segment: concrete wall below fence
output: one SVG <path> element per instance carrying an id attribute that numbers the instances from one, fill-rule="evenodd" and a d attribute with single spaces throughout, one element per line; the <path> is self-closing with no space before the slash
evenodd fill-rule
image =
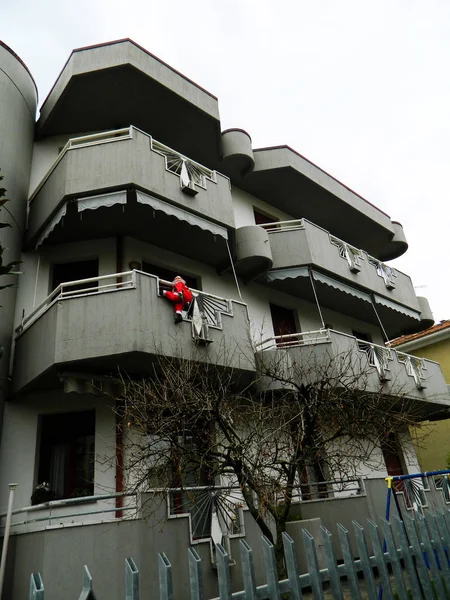
<path id="1" fill-rule="evenodd" d="M 164 552 L 173 566 L 175 597 L 184 597 L 189 586 L 188 549 L 190 545 L 189 520 L 185 515 L 166 520 L 166 503 L 158 501 L 154 509 L 148 509 L 149 518 L 144 518 L 56 527 L 48 527 L 44 530 L 11 536 L 7 565 L 5 599 L 20 600 L 27 597 L 30 573 L 40 572 L 44 580 L 46 600 L 59 600 L 63 598 L 77 598 L 81 590 L 83 566 L 87 564 L 93 578 L 95 591 L 99 600 L 123 600 L 125 593 L 124 569 L 125 559 L 130 556 L 134 559 L 140 572 L 142 599 L 155 600 L 159 599 L 158 572 L 158 552 Z M 321 557 L 320 548 L 322 543 L 320 524 L 332 532 L 337 559 L 342 559 L 338 538 L 337 523 L 341 523 L 349 532 L 354 556 L 358 557 L 353 530 L 353 520 L 364 526 L 368 517 L 377 523 L 385 514 L 387 485 L 384 479 L 365 479 L 366 495 L 306 502 L 293 506 L 292 516 L 302 519 L 287 523 L 287 530 L 296 543 L 300 572 L 307 572 L 302 540 L 302 529 L 306 528 L 314 537 Z M 245 539 L 252 549 L 257 586 L 266 582 L 260 530 L 248 512 L 244 511 Z M 211 563 L 210 545 L 208 540 L 192 544 L 202 560 L 205 598 L 217 597 L 217 570 Z M 231 569 L 233 591 L 242 590 L 243 584 L 239 547 L 240 536 L 230 539 L 231 556 L 236 562 Z M 446 507 L 441 491 L 435 488 L 434 482 L 430 480 L 430 490 L 425 492 L 428 508 L 432 511 Z M 407 513 L 403 497 L 399 495 L 401 511 Z M 391 515 L 396 514 L 395 504 L 391 504 Z"/>

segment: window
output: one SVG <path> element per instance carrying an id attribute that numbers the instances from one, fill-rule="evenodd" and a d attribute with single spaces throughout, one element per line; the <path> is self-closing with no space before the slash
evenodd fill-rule
<path id="1" fill-rule="evenodd" d="M 270 215 L 266 214 L 265 214 L 254 208 L 253 210 L 254 214 L 255 222 L 256 225 L 262 225 L 279 221 L 279 219 Z"/>
<path id="2" fill-rule="evenodd" d="M 299 470 L 300 489 L 301 491 L 302 500 L 307 500 L 327 498 L 329 497 L 325 465 L 323 460 L 319 459 L 320 460 L 312 465 L 303 464 Z"/>
<path id="3" fill-rule="evenodd" d="M 282 307 L 272 304 L 270 304 L 270 310 L 275 337 L 296 333 L 298 330 L 296 323 L 295 314 L 293 310 Z M 282 340 L 276 340 L 277 346 L 287 342 Z"/>
<path id="4" fill-rule="evenodd" d="M 51 292 L 62 283 L 95 277 L 98 277 L 99 271 L 99 263 L 98 259 L 53 264 L 52 273 Z M 68 290 L 73 291 L 89 288 L 96 288 L 98 284 L 97 282 L 91 282 L 89 283 L 81 284 L 68 288 Z"/>
<path id="5" fill-rule="evenodd" d="M 94 495 L 95 427 L 95 410 L 87 411 L 41 416 L 40 429 L 39 463 L 37 484 L 49 483 L 53 499 L 80 497 Z"/>
<path id="6" fill-rule="evenodd" d="M 370 333 L 361 332 L 354 330 L 352 330 L 352 332 L 353 336 L 357 338 L 359 340 L 364 341 L 370 343 L 372 343 L 372 337 Z"/>
<path id="7" fill-rule="evenodd" d="M 389 435 L 381 444 L 381 448 L 385 462 L 388 475 L 395 476 L 404 474 L 403 463 L 403 459 L 398 441 L 393 433 Z"/>
<path id="8" fill-rule="evenodd" d="M 168 268 L 159 266 L 143 261 L 142 266 L 143 271 L 149 274 L 155 275 L 161 279 L 169 281 L 173 281 L 176 276 L 179 275 L 185 280 L 188 287 L 194 289 L 200 289 L 200 282 L 198 277 L 192 276 L 187 275 L 182 272 L 178 271 L 174 271 Z"/>

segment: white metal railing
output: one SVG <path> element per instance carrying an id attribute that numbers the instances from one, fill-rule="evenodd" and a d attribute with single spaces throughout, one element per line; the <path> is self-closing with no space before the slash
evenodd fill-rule
<path id="1" fill-rule="evenodd" d="M 375 267 L 377 273 L 383 280 L 387 289 L 395 289 L 395 280 L 397 277 L 397 271 L 392 267 L 388 265 L 369 255 L 367 255 L 369 264 Z"/>
<path id="2" fill-rule="evenodd" d="M 117 273 L 62 283 L 54 290 L 37 306 L 27 316 L 23 318 L 20 326 L 16 328 L 16 333 L 20 334 L 34 322 L 54 304 L 60 300 L 85 295 L 89 295 L 132 288 L 135 287 L 135 271 L 128 271 L 121 273 Z M 88 284 L 104 282 L 103 281 L 115 279 L 113 283 L 107 283 L 96 286 L 89 286 Z M 87 285 L 85 287 L 78 287 Z M 77 287 L 77 289 L 72 288 Z"/>
<path id="3" fill-rule="evenodd" d="M 424 383 L 425 376 L 423 371 L 426 370 L 425 360 L 422 358 L 414 356 L 395 350 L 399 361 L 404 364 L 408 375 L 413 377 L 417 388 L 420 390 L 424 389 L 426 387 Z"/>
<path id="4" fill-rule="evenodd" d="M 31 196 L 29 202 L 32 202 L 68 151 L 85 147 L 133 139 L 135 130 L 149 138 L 151 150 L 161 155 L 165 156 L 166 166 L 166 170 L 179 176 L 181 186 L 193 189 L 195 185 L 206 189 L 206 179 L 217 184 L 217 172 L 208 168 L 163 144 L 155 140 L 147 133 L 132 125 L 128 127 L 92 134 L 69 139 L 58 155 L 56 159 L 38 185 Z"/>
<path id="5" fill-rule="evenodd" d="M 23 526 L 32 524 L 43 523 L 49 526 L 53 525 L 56 520 L 62 521 L 62 520 L 95 515 L 108 515 L 111 513 L 130 512 L 133 519 L 136 516 L 138 509 L 136 492 L 121 492 L 111 494 L 97 495 L 75 498 L 56 500 L 12 510 L 11 516 L 24 515 L 23 520 L 19 521 L 15 520 L 11 523 L 11 527 Z M 114 506 L 104 506 L 100 508 L 70 512 L 58 512 L 58 509 L 69 507 L 76 507 L 81 505 L 85 508 L 87 503 L 107 502 L 113 500 Z M 116 499 L 134 497 L 134 503 L 121 506 L 116 505 Z M 6 518 L 6 512 L 0 515 L 0 521 Z"/>
<path id="6" fill-rule="evenodd" d="M 346 260 L 348 264 L 349 268 L 352 272 L 359 272 L 361 269 L 361 261 L 364 260 L 364 256 L 363 252 L 359 249 L 347 243 L 336 237 L 329 234 L 329 238 L 332 245 L 335 245 L 338 249 L 340 256 Z"/>
<path id="7" fill-rule="evenodd" d="M 374 367 L 382 380 L 389 379 L 389 374 L 390 368 L 389 364 L 396 356 L 399 363 L 404 364 L 406 369 L 407 375 L 413 378 L 417 388 L 421 390 L 426 387 L 424 381 L 425 377 L 426 363 L 425 359 L 407 354 L 390 347 L 383 346 L 361 340 L 349 334 L 330 329 L 321 329 L 309 332 L 300 332 L 286 335 L 270 336 L 255 344 L 255 352 L 263 351 L 276 348 L 288 348 L 305 346 L 331 342 L 331 334 L 352 339 L 357 345 L 359 350 L 367 354 L 368 360 L 370 366 Z M 427 361 L 434 363 L 436 361 Z"/>
<path id="8" fill-rule="evenodd" d="M 206 190 L 206 179 L 217 184 L 217 172 L 210 169 L 165 145 L 153 139 L 152 136 L 131 124 L 129 127 L 85 135 L 69 139 L 58 155 L 56 159 L 39 183 L 30 198 L 30 203 L 33 201 L 58 165 L 69 151 L 101 144 L 106 144 L 133 139 L 135 130 L 149 138 L 151 150 L 165 157 L 167 171 L 179 176 L 181 187 L 193 188 L 196 185 Z"/>
<path id="9" fill-rule="evenodd" d="M 393 360 L 392 349 L 369 342 L 358 340 L 358 346 L 359 350 L 365 352 L 370 366 L 375 367 L 379 376 L 381 381 L 384 381 L 388 379 L 388 374 L 390 370 L 389 366 L 389 362 Z"/>
<path id="10" fill-rule="evenodd" d="M 123 140 L 132 139 L 133 135 L 133 126 L 123 128 L 69 139 L 58 155 L 56 159 L 37 186 L 29 200 L 30 204 L 38 194 L 58 165 L 62 160 L 68 151 L 79 148 L 96 145 L 120 141 Z"/>
<path id="11" fill-rule="evenodd" d="M 255 344 L 256 351 L 262 351 L 274 348 L 285 348 L 302 346 L 307 345 L 311 345 L 330 342 L 330 330 L 326 329 L 321 329 L 316 331 L 306 332 L 302 332 L 268 337 Z"/>
<path id="12" fill-rule="evenodd" d="M 120 291 L 124 289 L 132 289 L 136 287 L 136 274 L 157 279 L 157 290 L 161 287 L 172 288 L 173 282 L 161 279 L 154 275 L 140 271 L 135 270 L 119 273 L 115 273 L 101 276 L 62 283 L 54 290 L 27 315 L 23 317 L 21 324 L 16 328 L 16 332 L 19 336 L 38 319 L 52 306 L 58 301 L 83 296 Z M 205 326 L 222 329 L 221 315 L 233 316 L 232 301 L 228 299 L 198 290 L 192 289 L 195 301 L 195 307 L 199 310 L 190 317 L 193 322 L 197 319 L 198 323 L 193 323 L 199 327 Z"/>
<path id="13" fill-rule="evenodd" d="M 363 477 L 355 477 L 353 478 L 345 478 L 331 480 L 317 481 L 307 481 L 295 485 L 296 491 L 293 497 L 293 502 L 305 502 L 318 500 L 329 499 L 334 497 L 339 498 L 355 495 L 362 496 L 366 494 Z"/>
<path id="14" fill-rule="evenodd" d="M 296 219 L 298 220 L 280 221 L 259 225 L 263 228 L 269 233 L 276 232 L 283 232 L 295 230 L 304 229 L 304 225 L 305 219 Z"/>
<path id="15" fill-rule="evenodd" d="M 303 218 L 285 221 L 281 221 L 259 225 L 269 233 L 279 233 L 301 229 L 305 229 L 305 223 L 324 232 L 328 235 L 331 244 L 337 247 L 341 258 L 347 261 L 350 270 L 356 273 L 361 270 L 361 262 L 367 257 L 368 263 L 375 267 L 378 276 L 382 277 L 387 289 L 395 289 L 395 281 L 399 271 L 370 255 L 365 251 L 356 247 L 333 235 L 328 231 L 307 219 Z"/>
<path id="16" fill-rule="evenodd" d="M 206 189 L 206 179 L 217 184 L 217 179 L 216 172 L 208 168 L 165 145 L 151 138 L 151 149 L 155 152 L 165 157 L 166 170 L 167 170 L 179 176 L 181 186 L 192 188 L 194 184 Z"/>
<path id="17" fill-rule="evenodd" d="M 242 513 L 245 503 L 241 489 L 237 486 L 192 486 L 183 488 L 172 488 L 167 491 L 167 502 L 168 518 L 189 517 L 189 522 L 191 541 L 193 543 L 207 539 L 211 539 L 216 543 L 222 543 L 223 535 L 229 538 L 245 535 L 244 519 Z"/>

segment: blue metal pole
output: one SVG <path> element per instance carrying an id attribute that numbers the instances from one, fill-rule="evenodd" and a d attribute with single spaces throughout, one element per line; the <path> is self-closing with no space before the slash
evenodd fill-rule
<path id="1" fill-rule="evenodd" d="M 387 477 L 385 479 L 387 483 L 388 487 L 388 491 L 387 495 L 386 504 L 385 517 L 386 521 L 389 521 L 392 490 L 392 485 L 393 477 Z M 379 592 L 378 596 L 378 600 L 382 600 L 383 592 L 382 585 L 380 584 Z M 386 551 L 387 547 L 386 539 L 384 539 L 383 544 L 383 555 Z"/>
<path id="2" fill-rule="evenodd" d="M 397 481 L 408 479 L 417 478 L 422 478 L 428 476 L 441 475 L 446 474 L 450 474 L 450 470 L 446 469 L 448 470 L 439 470 L 427 472 L 417 473 L 405 475 L 393 476 L 391 478 L 392 480 Z"/>

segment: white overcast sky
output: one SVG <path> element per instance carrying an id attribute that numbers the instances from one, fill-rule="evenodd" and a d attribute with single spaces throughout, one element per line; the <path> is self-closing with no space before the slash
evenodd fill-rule
<path id="1" fill-rule="evenodd" d="M 251 134 L 254 147 L 288 144 L 403 224 L 410 248 L 394 265 L 411 276 L 418 295 L 428 296 L 436 321 L 450 317 L 449 263 L 450 213 L 448 178 L 450 159 L 450 0 L 245 0 L 120 0 L 38 0 L 17 0 L 1 6 L 0 36 L 27 63 L 38 85 L 41 105 L 73 48 L 129 37 L 218 97 L 223 129 L 240 126 Z"/>

